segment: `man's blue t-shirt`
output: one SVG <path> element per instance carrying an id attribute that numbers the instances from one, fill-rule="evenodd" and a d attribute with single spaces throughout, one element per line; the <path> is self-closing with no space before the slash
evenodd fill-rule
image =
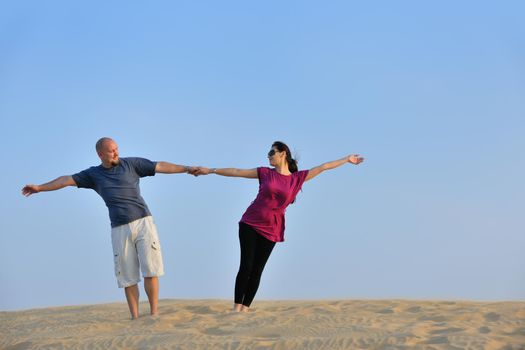
<path id="1" fill-rule="evenodd" d="M 95 190 L 103 199 L 109 210 L 109 214 L 112 227 L 119 226 L 150 215 L 151 214 L 144 200 L 140 194 L 139 179 L 146 176 L 155 176 L 155 171 L 156 163 L 147 159 L 141 158 L 133 157 L 131 158 L 120 158 L 119 165 L 110 168 L 106 168 L 101 165 L 91 167 L 72 176 L 78 188 L 87 188 Z"/>

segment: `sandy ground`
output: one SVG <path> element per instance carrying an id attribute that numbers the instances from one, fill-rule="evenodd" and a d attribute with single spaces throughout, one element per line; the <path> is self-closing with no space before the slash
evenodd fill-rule
<path id="1" fill-rule="evenodd" d="M 231 302 L 223 300 L 160 300 L 160 317 L 147 316 L 148 306 L 141 303 L 142 316 L 137 320 L 130 322 L 126 304 L 122 303 L 81 306 L 60 307 L 12 312 L 0 312 L 0 349 L 233 349 L 500 349 L 504 350 L 525 349 L 525 302 L 414 301 L 400 300 L 285 301 L 255 301 L 252 312 L 239 314 L 230 311 Z"/>

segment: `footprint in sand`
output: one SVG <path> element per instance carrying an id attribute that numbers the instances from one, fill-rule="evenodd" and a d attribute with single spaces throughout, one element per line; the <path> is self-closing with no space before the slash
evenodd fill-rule
<path id="1" fill-rule="evenodd" d="M 425 321 L 442 322 L 446 322 L 447 320 L 448 319 L 444 316 L 432 315 L 426 315 L 419 318 L 420 321 Z"/>
<path id="2" fill-rule="evenodd" d="M 419 306 L 413 306 L 415 307 L 411 307 L 406 310 L 407 312 L 414 313 L 419 313 L 421 311 L 421 307 Z"/>
<path id="3" fill-rule="evenodd" d="M 158 316 L 147 316 L 149 317 L 142 320 L 144 324 L 149 326 L 160 323 L 160 317 Z"/>
<path id="4" fill-rule="evenodd" d="M 386 308 L 384 309 L 383 309 L 379 311 L 377 311 L 377 313 L 384 314 L 391 314 L 395 312 L 390 308 Z"/>
<path id="5" fill-rule="evenodd" d="M 185 308 L 192 312 L 198 314 L 207 314 L 214 313 L 212 309 L 208 306 L 188 306 Z"/>
<path id="6" fill-rule="evenodd" d="M 491 329 L 489 327 L 483 326 L 478 329 L 478 332 L 482 334 L 486 334 L 491 332 Z"/>
<path id="7" fill-rule="evenodd" d="M 486 321 L 495 322 L 493 321 L 497 321 L 502 317 L 499 314 L 492 312 L 485 314 L 484 317 Z"/>

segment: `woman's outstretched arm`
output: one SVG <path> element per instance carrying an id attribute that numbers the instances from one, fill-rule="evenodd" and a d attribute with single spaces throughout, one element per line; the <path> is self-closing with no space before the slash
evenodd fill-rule
<path id="1" fill-rule="evenodd" d="M 308 174 L 305 181 L 311 180 L 312 179 L 324 171 L 336 168 L 343 165 L 347 163 L 351 163 L 357 165 L 364 161 L 365 159 L 356 154 L 353 154 L 346 157 L 336 160 L 329 162 L 324 163 L 320 165 L 309 170 Z"/>
<path id="2" fill-rule="evenodd" d="M 256 168 L 252 169 L 248 169 L 226 168 L 217 168 L 197 167 L 195 172 L 191 173 L 196 176 L 203 175 L 213 174 L 230 177 L 256 178 L 258 178 L 257 170 Z"/>

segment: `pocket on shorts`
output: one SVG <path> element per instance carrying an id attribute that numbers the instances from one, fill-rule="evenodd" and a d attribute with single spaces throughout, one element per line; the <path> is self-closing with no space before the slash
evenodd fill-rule
<path id="1" fill-rule="evenodd" d="M 115 254 L 114 252 L 114 268 L 115 276 L 119 277 L 121 273 L 120 258 L 119 254 Z"/>
<path id="2" fill-rule="evenodd" d="M 151 244 L 151 248 L 156 251 L 159 251 L 159 253 L 161 249 L 160 244 L 158 241 L 152 241 Z"/>
<path id="3" fill-rule="evenodd" d="M 148 242 L 144 242 L 139 249 L 139 258 L 142 274 L 144 277 L 148 277 L 161 276 L 164 274 L 162 257 L 161 246 L 159 240 L 152 240 Z"/>

